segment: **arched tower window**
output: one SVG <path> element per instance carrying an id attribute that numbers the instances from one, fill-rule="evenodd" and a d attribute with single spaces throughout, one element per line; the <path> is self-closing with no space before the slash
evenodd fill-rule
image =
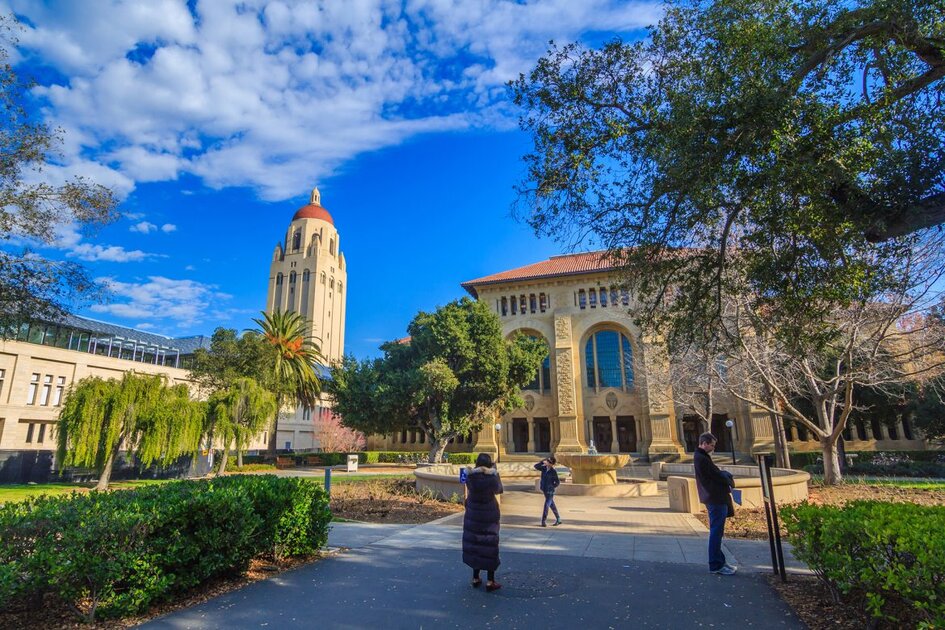
<path id="1" fill-rule="evenodd" d="M 331 238 L 329 242 L 329 252 L 332 256 L 335 255 L 335 242 L 334 238 Z"/>
<path id="2" fill-rule="evenodd" d="M 302 281 L 307 284 L 310 280 L 310 271 L 306 269 L 305 271 L 304 269 L 302 276 Z"/>
<path id="3" fill-rule="evenodd" d="M 326 279 L 327 277 L 325 272 L 323 271 L 320 276 L 320 281 L 323 285 L 324 284 L 326 283 Z"/>
<path id="4" fill-rule="evenodd" d="M 633 384 L 633 368 L 632 349 L 628 338 L 622 333 L 615 330 L 600 330 L 592 335 L 588 340 L 585 347 L 586 377 L 587 387 L 597 389 L 611 387 L 629 389 Z"/>
<path id="5" fill-rule="evenodd" d="M 302 229 L 297 229 L 293 235 L 292 244 L 292 251 L 299 251 L 301 247 L 302 237 Z"/>

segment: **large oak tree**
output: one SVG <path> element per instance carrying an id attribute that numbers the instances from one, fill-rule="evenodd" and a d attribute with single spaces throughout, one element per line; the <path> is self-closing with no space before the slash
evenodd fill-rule
<path id="1" fill-rule="evenodd" d="M 349 357 L 331 370 L 332 380 L 325 385 L 334 400 L 334 408 L 346 426 L 371 434 L 388 434 L 413 427 L 425 433 L 431 463 L 439 462 L 450 439 L 476 431 L 502 413 L 522 405 L 519 390 L 533 380 L 547 349 L 543 343 L 522 335 L 505 340 L 498 316 L 484 303 L 464 298 L 448 304 L 431 313 L 420 312 L 408 326 L 409 339 L 384 343 L 382 359 L 358 361 Z"/>
<path id="2" fill-rule="evenodd" d="M 524 110 L 520 125 L 534 137 L 534 150 L 526 156 L 527 175 L 520 187 L 520 211 L 536 230 L 573 243 L 591 235 L 624 264 L 639 296 L 654 308 L 672 292 L 674 312 L 687 314 L 669 333 L 717 326 L 728 277 L 745 282 L 760 304 L 775 304 L 789 321 L 800 315 L 799 330 L 820 321 L 838 305 L 873 297 L 901 279 L 885 276 L 883 270 L 913 245 L 916 235 L 945 221 L 945 2 L 939 0 L 716 0 L 668 3 L 664 18 L 638 43 L 611 42 L 596 50 L 575 45 L 553 46 L 532 72 L 511 84 L 514 99 Z"/>

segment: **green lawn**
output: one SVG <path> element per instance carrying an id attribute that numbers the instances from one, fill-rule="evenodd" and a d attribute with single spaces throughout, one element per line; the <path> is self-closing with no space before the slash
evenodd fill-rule
<path id="1" fill-rule="evenodd" d="M 0 503 L 22 501 L 30 497 L 40 495 L 65 495 L 75 491 L 85 492 L 94 488 L 95 483 L 49 483 L 45 484 L 22 484 L 0 485 Z M 139 480 L 117 481 L 110 484 L 108 489 L 128 489 L 155 484 L 166 483 L 172 480 Z"/>

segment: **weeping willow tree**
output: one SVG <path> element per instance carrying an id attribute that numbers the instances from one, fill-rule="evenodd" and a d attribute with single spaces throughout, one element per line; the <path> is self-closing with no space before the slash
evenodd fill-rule
<path id="1" fill-rule="evenodd" d="M 238 454 L 242 452 L 252 437 L 262 431 L 274 417 L 278 409 L 277 397 L 250 378 L 241 378 L 236 380 L 231 387 L 214 393 L 208 402 L 208 421 L 209 431 L 222 447 L 222 452 L 217 471 L 218 475 L 223 474 L 226 467 L 229 450 L 234 446 Z"/>
<path id="2" fill-rule="evenodd" d="M 60 467 L 75 466 L 95 469 L 99 473 L 98 490 L 107 489 L 115 459 L 122 447 L 138 456 L 144 465 L 170 463 L 183 454 L 197 450 L 203 425 L 201 404 L 190 400 L 186 386 L 167 387 L 163 377 L 138 374 L 129 371 L 119 380 L 91 377 L 81 380 L 68 392 L 60 414 L 57 434 L 58 460 Z"/>

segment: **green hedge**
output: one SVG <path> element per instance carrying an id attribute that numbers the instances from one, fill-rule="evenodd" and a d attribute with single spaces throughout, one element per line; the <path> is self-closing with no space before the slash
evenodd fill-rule
<path id="1" fill-rule="evenodd" d="M 171 483 L 135 489 L 72 495 L 65 497 L 38 497 L 0 507 L 0 611 L 27 601 L 39 601 L 46 592 L 83 611 L 88 622 L 97 617 L 121 617 L 141 612 L 153 604 L 219 575 L 242 573 L 254 556 L 282 557 L 309 554 L 326 544 L 331 515 L 327 496 L 321 487 L 309 481 L 264 475 L 253 475 Z"/>
<path id="2" fill-rule="evenodd" d="M 892 457 L 905 457 L 914 462 L 936 462 L 941 463 L 945 462 L 945 452 L 933 450 L 923 451 L 846 451 L 847 455 L 856 454 L 855 462 L 868 461 L 879 455 L 886 455 Z M 805 466 L 816 464 L 823 454 L 820 450 L 808 452 L 797 452 L 791 451 L 790 455 L 792 468 L 800 470 Z"/>
<path id="3" fill-rule="evenodd" d="M 477 455 L 476 453 L 469 453 L 463 452 L 461 453 L 447 453 L 446 456 L 447 461 L 452 464 L 467 465 L 474 465 Z"/>
<path id="4" fill-rule="evenodd" d="M 781 512 L 795 556 L 806 562 L 824 582 L 837 599 L 855 600 L 854 604 L 865 606 L 872 616 L 908 625 L 917 624 L 921 627 L 945 627 L 945 506 L 925 506 L 867 501 L 850 502 L 842 507 L 802 504 L 784 507 Z M 914 611 L 916 618 L 902 619 L 895 616 L 909 610 Z"/>

